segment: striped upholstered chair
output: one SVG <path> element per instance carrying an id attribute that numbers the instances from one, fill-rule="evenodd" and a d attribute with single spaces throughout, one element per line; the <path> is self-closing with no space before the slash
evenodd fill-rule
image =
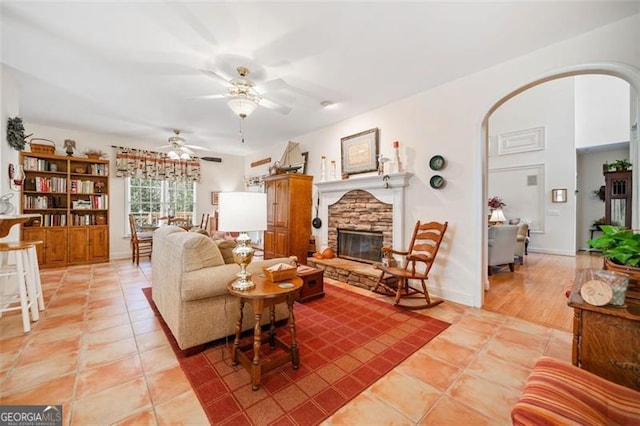
<path id="1" fill-rule="evenodd" d="M 614 383 L 570 364 L 550 357 L 541 357 L 536 363 L 519 400 L 514 406 L 511 413 L 513 425 L 534 426 L 551 425 L 640 425 L 640 392 Z"/>

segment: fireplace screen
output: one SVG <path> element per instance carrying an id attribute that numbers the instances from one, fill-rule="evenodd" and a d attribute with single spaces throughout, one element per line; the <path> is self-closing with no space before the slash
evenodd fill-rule
<path id="1" fill-rule="evenodd" d="M 348 229 L 342 229 L 338 228 L 338 257 L 362 262 L 371 263 L 379 262 L 381 258 L 381 250 L 383 243 L 383 236 L 382 232 L 372 231 L 363 231 Z"/>

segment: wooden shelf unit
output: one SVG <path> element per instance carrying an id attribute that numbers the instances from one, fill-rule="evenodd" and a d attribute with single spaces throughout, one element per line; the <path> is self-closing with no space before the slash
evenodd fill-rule
<path id="1" fill-rule="evenodd" d="M 74 264 L 85 264 L 109 261 L 109 161 L 105 160 L 26 152 L 21 152 L 20 163 L 23 167 L 25 176 L 21 191 L 21 213 L 40 213 L 41 219 L 32 219 L 22 224 L 22 239 L 28 241 L 41 241 L 44 243 L 37 246 L 40 267 L 53 267 Z"/>

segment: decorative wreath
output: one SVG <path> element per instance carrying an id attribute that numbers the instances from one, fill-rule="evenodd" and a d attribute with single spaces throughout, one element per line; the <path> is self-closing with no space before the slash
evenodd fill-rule
<path id="1" fill-rule="evenodd" d="M 32 135 L 32 134 L 25 136 L 24 131 L 25 131 L 21 117 L 8 118 L 7 129 L 7 141 L 11 147 L 19 151 L 24 150 L 26 143 L 26 139 Z"/>

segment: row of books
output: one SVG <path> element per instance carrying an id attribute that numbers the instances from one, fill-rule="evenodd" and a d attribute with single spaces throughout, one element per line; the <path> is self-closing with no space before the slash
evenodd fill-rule
<path id="1" fill-rule="evenodd" d="M 67 179 L 62 177 L 52 176 L 54 177 L 42 177 L 36 176 L 36 177 L 28 179 L 25 184 L 25 190 L 31 191 L 46 192 L 52 192 L 61 193 L 67 191 Z"/>
<path id="2" fill-rule="evenodd" d="M 104 182 L 96 182 L 89 180 L 71 179 L 70 184 L 70 193 L 89 193 L 100 192 L 104 187 Z"/>
<path id="3" fill-rule="evenodd" d="M 72 202 L 72 209 L 108 209 L 108 195 L 92 195 L 87 198 L 74 200 Z"/>
<path id="4" fill-rule="evenodd" d="M 109 168 L 108 169 L 108 164 L 103 164 L 91 163 L 88 169 L 89 173 L 93 175 L 108 176 Z"/>
<path id="5" fill-rule="evenodd" d="M 41 226 L 67 226 L 67 214 L 42 214 L 42 221 Z"/>
<path id="6" fill-rule="evenodd" d="M 23 205 L 25 209 L 45 209 L 62 208 L 66 208 L 66 197 L 62 197 L 60 196 L 54 197 L 50 195 L 43 195 L 37 196 L 29 195 L 25 195 L 23 201 Z"/>
<path id="7" fill-rule="evenodd" d="M 80 226 L 95 225 L 99 223 L 97 217 L 99 216 L 103 219 L 105 217 L 101 215 L 91 214 L 73 214 L 71 216 L 72 222 L 72 226 Z"/>
<path id="8" fill-rule="evenodd" d="M 49 161 L 49 160 L 32 157 L 24 157 L 23 162 L 23 167 L 25 170 L 36 171 L 66 172 L 67 171 L 62 169 L 58 163 Z"/>

